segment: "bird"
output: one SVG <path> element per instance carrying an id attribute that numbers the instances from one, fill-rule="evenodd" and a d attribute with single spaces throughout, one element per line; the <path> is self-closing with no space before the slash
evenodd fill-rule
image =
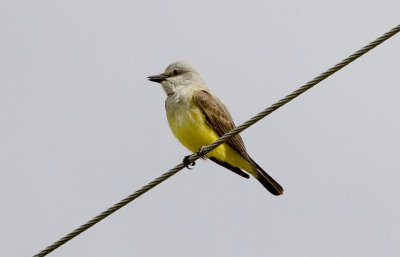
<path id="1" fill-rule="evenodd" d="M 201 148 L 213 142 L 236 127 L 230 113 L 225 105 L 218 97 L 214 95 L 206 85 L 198 72 L 192 65 L 185 61 L 177 61 L 167 66 L 164 72 L 157 75 L 148 76 L 148 80 L 161 84 L 167 96 L 165 102 L 165 106 L 168 122 L 173 134 L 183 146 L 194 153 L 198 152 Z M 281 185 L 277 182 L 260 167 L 250 156 L 247 152 L 243 141 L 240 135 L 236 135 L 231 138 L 208 153 L 205 157 L 216 163 L 245 178 L 249 178 L 248 173 L 257 179 L 268 191 L 274 195 L 282 195 L 284 190 Z"/>

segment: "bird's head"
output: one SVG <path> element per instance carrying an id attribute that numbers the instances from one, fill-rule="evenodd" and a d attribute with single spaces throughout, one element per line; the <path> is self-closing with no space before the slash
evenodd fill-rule
<path id="1" fill-rule="evenodd" d="M 170 95 L 182 90 L 187 89 L 194 87 L 200 87 L 204 86 L 204 83 L 196 69 L 188 63 L 184 61 L 178 61 L 171 64 L 166 68 L 164 72 L 158 75 L 149 76 L 148 78 L 150 81 L 160 83 L 167 94 Z"/>

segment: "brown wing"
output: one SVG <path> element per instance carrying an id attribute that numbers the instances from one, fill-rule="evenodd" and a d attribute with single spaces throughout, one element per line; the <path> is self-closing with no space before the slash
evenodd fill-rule
<path id="1" fill-rule="evenodd" d="M 193 96 L 194 101 L 202 111 L 205 116 L 207 123 L 216 131 L 219 136 L 222 136 L 234 128 L 236 127 L 231 116 L 229 112 L 221 100 L 214 96 L 210 93 L 204 90 L 200 90 L 195 92 Z M 236 135 L 227 141 L 227 144 L 240 154 L 247 160 L 251 162 L 249 156 L 246 151 L 243 141 L 240 135 Z"/>
<path id="2" fill-rule="evenodd" d="M 204 90 L 200 90 L 194 93 L 193 98 L 194 101 L 202 111 L 205 116 L 207 122 L 217 133 L 220 137 L 236 127 L 229 112 L 223 103 L 216 97 Z M 264 187 L 274 195 L 279 195 L 283 193 L 283 188 L 270 176 L 256 163 L 250 158 L 246 151 L 242 138 L 238 134 L 226 142 L 230 146 L 254 166 L 256 167 L 258 173 L 256 177 Z M 241 176 L 245 173 L 238 168 L 214 158 L 213 161 L 227 168 Z"/>

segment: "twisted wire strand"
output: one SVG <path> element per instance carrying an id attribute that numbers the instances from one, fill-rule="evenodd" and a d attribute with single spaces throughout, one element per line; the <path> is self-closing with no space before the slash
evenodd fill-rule
<path id="1" fill-rule="evenodd" d="M 187 160 L 193 162 L 205 155 L 212 150 L 226 141 L 233 136 L 238 134 L 271 113 L 300 95 L 320 82 L 330 76 L 344 67 L 391 37 L 400 31 L 400 24 L 391 30 L 367 45 L 315 78 L 291 93 L 274 104 L 234 129 L 224 135 L 214 142 L 202 148 L 198 153 L 190 155 Z M 183 162 L 170 169 L 170 170 L 135 192 L 92 219 L 72 232 L 63 237 L 34 256 L 35 257 L 42 257 L 46 255 L 72 239 L 121 208 L 172 176 L 185 167 Z"/>

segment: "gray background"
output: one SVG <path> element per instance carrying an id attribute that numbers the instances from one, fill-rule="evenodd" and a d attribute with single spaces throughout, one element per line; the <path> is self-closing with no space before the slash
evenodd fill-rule
<path id="1" fill-rule="evenodd" d="M 36 253 L 181 161 L 188 151 L 175 140 L 169 129 L 164 112 L 164 93 L 159 86 L 146 80 L 146 76 L 159 73 L 171 62 L 184 59 L 197 66 L 207 84 L 228 106 L 238 125 L 399 23 L 399 1 L 220 1 L 10 1 L 2 0 L 0 6 L 0 203 L 0 256 L 29 256 Z M 289 104 L 241 134 L 252 157 L 285 187 L 285 195 L 273 198 L 255 179 L 245 180 L 210 162 L 199 161 L 193 171 L 183 171 L 55 251 L 50 256 L 356 256 L 400 256 L 399 166 L 400 138 L 399 95 L 400 35 L 396 36 Z"/>

